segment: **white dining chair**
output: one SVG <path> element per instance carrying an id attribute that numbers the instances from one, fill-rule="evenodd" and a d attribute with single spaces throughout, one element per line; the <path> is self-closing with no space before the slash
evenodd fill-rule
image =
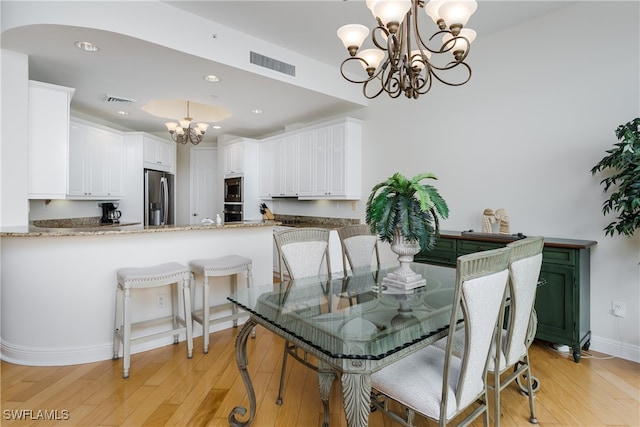
<path id="1" fill-rule="evenodd" d="M 379 268 L 380 264 L 380 260 L 377 235 L 371 233 L 370 225 L 364 224 L 355 224 L 342 227 L 337 230 L 341 245 L 342 251 L 343 271 L 352 270 L 358 268 L 371 266 L 375 259 L 375 266 Z"/>
<path id="2" fill-rule="evenodd" d="M 494 390 L 494 426 L 500 426 L 500 395 L 502 390 L 514 381 L 524 375 L 526 383 L 526 394 L 528 395 L 530 412 L 530 423 L 537 424 L 534 403 L 534 383 L 538 381 L 532 377 L 528 349 L 535 332 L 531 330 L 531 320 L 535 319 L 534 312 L 535 297 L 542 263 L 543 237 L 535 236 L 512 242 L 507 245 L 511 250 L 510 272 L 507 313 L 504 327 L 499 335 L 497 357 L 493 355 L 489 362 L 489 370 L 493 375 L 495 382 L 488 387 Z M 512 373 L 502 380 L 502 374 L 510 369 L 514 369 Z"/>
<path id="3" fill-rule="evenodd" d="M 462 422 L 463 426 L 482 415 L 485 427 L 489 421 L 487 390 L 487 366 L 499 319 L 504 311 L 504 298 L 509 271 L 510 248 L 501 248 L 458 257 L 456 283 L 445 351 L 435 346 L 428 346 L 385 367 L 371 376 L 372 404 L 403 425 L 413 426 L 416 412 L 430 419 L 437 421 L 440 426 L 446 425 L 468 408 L 473 407 Z M 464 332 L 466 343 L 462 357 L 453 355 L 454 336 Z M 393 411 L 388 400 L 394 400 L 406 408 L 405 417 Z M 457 327 L 460 313 L 464 320 L 462 328 Z"/>
<path id="4" fill-rule="evenodd" d="M 320 228 L 299 228 L 273 234 L 278 253 L 280 269 L 280 282 L 284 281 L 284 270 L 286 269 L 289 279 L 293 280 L 325 274 L 329 278 L 331 270 L 328 248 L 330 233 L 328 229 Z M 282 397 L 283 393 L 287 359 L 290 356 L 308 367 L 317 371 L 318 367 L 309 360 L 306 352 L 302 352 L 295 344 L 285 341 L 279 388 L 276 403 L 280 406 L 283 401 Z M 329 404 L 323 400 L 324 405 Z"/>

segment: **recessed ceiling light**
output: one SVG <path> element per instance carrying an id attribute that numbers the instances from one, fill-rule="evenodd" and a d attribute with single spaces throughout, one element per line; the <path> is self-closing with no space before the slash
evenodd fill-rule
<path id="1" fill-rule="evenodd" d="M 212 128 L 218 130 L 222 128 L 221 126 L 217 125 L 213 125 Z"/>
<path id="2" fill-rule="evenodd" d="M 263 112 L 263 110 L 259 109 L 252 109 L 251 112 L 255 114 L 262 114 Z"/>
<path id="3" fill-rule="evenodd" d="M 83 42 L 79 41 L 74 43 L 77 48 L 90 52 L 95 52 L 99 50 L 97 46 L 92 43 L 88 42 Z"/>
<path id="4" fill-rule="evenodd" d="M 122 110 L 117 110 L 116 113 L 120 115 L 129 115 L 130 113 L 126 111 Z"/>
<path id="5" fill-rule="evenodd" d="M 220 80 L 217 76 L 213 75 L 208 75 L 204 76 L 204 79 L 209 82 L 219 82 Z"/>

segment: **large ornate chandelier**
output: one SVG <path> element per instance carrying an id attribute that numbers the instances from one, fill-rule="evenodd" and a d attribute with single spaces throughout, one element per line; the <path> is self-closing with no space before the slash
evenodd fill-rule
<path id="1" fill-rule="evenodd" d="M 371 31 L 371 40 L 376 47 L 359 51 L 364 40 L 369 34 L 369 29 L 363 25 L 357 24 L 346 25 L 337 30 L 337 34 L 351 55 L 341 63 L 340 69 L 343 77 L 353 83 L 363 84 L 363 93 L 366 98 L 372 99 L 385 92 L 394 99 L 404 93 L 406 97 L 416 99 L 430 90 L 434 79 L 451 86 L 461 86 L 471 79 L 471 69 L 465 60 L 469 52 L 470 43 L 477 37 L 475 31 L 464 27 L 478 6 L 475 0 L 431 0 L 425 5 L 424 0 L 366 0 L 367 5 L 377 22 L 377 26 Z M 425 42 L 420 34 L 418 22 L 418 11 L 424 9 L 437 25 L 439 29 Z M 364 79 L 349 77 L 356 74 L 348 67 L 359 62 L 368 74 Z M 445 80 L 442 74 L 453 75 L 453 80 Z"/>
<path id="2" fill-rule="evenodd" d="M 205 123 L 197 123 L 195 127 L 191 128 L 191 121 L 193 120 L 189 115 L 189 101 L 187 101 L 187 116 L 177 123 L 173 122 L 167 122 L 165 125 L 170 134 L 173 141 L 185 145 L 190 141 L 194 146 L 200 143 L 209 125 Z"/>

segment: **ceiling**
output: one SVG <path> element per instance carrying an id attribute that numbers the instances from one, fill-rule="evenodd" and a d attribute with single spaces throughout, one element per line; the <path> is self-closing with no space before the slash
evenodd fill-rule
<path id="1" fill-rule="evenodd" d="M 2 34 L 2 48 L 28 54 L 30 79 L 76 88 L 72 103 L 72 112 L 79 112 L 125 130 L 161 132 L 167 119 L 177 120 L 183 117 L 156 117 L 141 109 L 151 99 L 180 99 L 223 108 L 231 113 L 230 117 L 218 122 L 222 129 L 208 131 L 204 141 L 215 141 L 219 134 L 230 134 L 248 137 L 259 137 L 281 131 L 287 125 L 312 122 L 323 118 L 347 113 L 362 108 L 362 103 L 353 102 L 226 65 L 139 39 L 112 32 L 74 26 L 50 25 L 32 25 L 11 29 Z M 341 26 L 348 23 L 361 23 L 371 28 L 374 20 L 362 0 L 280 1 L 236 1 L 175 1 L 167 3 L 181 13 L 188 12 L 317 60 L 335 67 L 335 73 L 339 74 L 339 64 L 348 54 L 334 32 Z M 537 17 L 573 3 L 562 1 L 498 1 L 480 0 L 477 10 L 467 25 L 477 31 L 478 38 Z M 93 42 L 101 48 L 97 53 L 82 52 L 72 45 L 79 40 Z M 208 83 L 201 78 L 213 71 L 222 80 L 218 83 Z M 107 96 L 128 99 L 134 102 L 104 102 Z M 424 15 L 422 26 L 435 30 L 434 24 Z M 206 114 L 197 115 L 191 111 L 194 121 L 207 121 Z M 116 110 L 128 111 L 129 115 L 117 115 Z M 252 109 L 261 109 L 263 114 L 253 114 Z M 180 32 L 179 24 L 170 31 Z M 472 53 L 468 60 L 473 69 Z"/>

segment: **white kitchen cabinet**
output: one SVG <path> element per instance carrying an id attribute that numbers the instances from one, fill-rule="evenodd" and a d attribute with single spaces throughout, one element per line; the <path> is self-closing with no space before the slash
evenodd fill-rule
<path id="1" fill-rule="evenodd" d="M 140 133 L 143 140 L 143 157 L 144 167 L 147 168 L 166 172 L 175 173 L 176 150 L 176 146 L 174 142 L 153 136 L 145 133 Z"/>
<path id="2" fill-rule="evenodd" d="M 75 119 L 70 122 L 68 186 L 67 194 L 69 199 L 94 199 L 117 198 L 122 196 L 124 149 L 123 135 L 115 131 L 85 123 Z"/>
<path id="3" fill-rule="evenodd" d="M 30 199 L 66 199 L 67 189 L 68 151 L 69 137 L 70 103 L 75 89 L 29 80 L 28 123 L 27 143 L 28 147 L 28 191 Z"/>
<path id="4" fill-rule="evenodd" d="M 273 167 L 274 159 L 274 153 L 275 139 L 267 139 L 259 143 L 259 197 L 262 199 L 270 199 L 274 191 L 273 188 L 273 177 L 274 171 Z"/>
<path id="5" fill-rule="evenodd" d="M 244 170 L 244 141 L 241 140 L 230 144 L 223 147 L 224 167 L 224 173 L 225 177 L 237 176 L 243 174 Z"/>
<path id="6" fill-rule="evenodd" d="M 258 220 L 262 218 L 259 210 L 261 185 L 260 181 L 261 177 L 259 163 L 260 145 L 257 140 L 248 138 L 232 139 L 227 139 L 223 138 L 219 138 L 219 145 L 222 155 L 218 163 L 221 170 L 223 170 L 225 178 L 238 177 L 242 177 L 242 202 L 243 220 Z M 230 138 L 234 138 L 231 136 L 224 136 Z"/>
<path id="7" fill-rule="evenodd" d="M 361 125 L 359 121 L 348 118 L 313 128 L 314 136 L 313 140 L 300 145 L 300 171 L 298 194 L 299 199 L 321 199 L 358 200 L 361 196 Z"/>
<path id="8" fill-rule="evenodd" d="M 272 197 L 297 197 L 298 161 L 298 148 L 299 134 L 293 134 L 278 138 L 274 142 L 273 167 L 273 182 Z"/>

